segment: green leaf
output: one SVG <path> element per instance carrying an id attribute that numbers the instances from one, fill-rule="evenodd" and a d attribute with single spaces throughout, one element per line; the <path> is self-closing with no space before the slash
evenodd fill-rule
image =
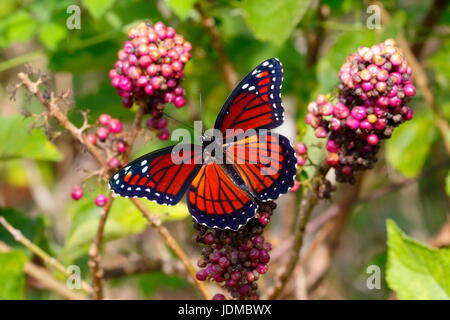
<path id="1" fill-rule="evenodd" d="M 178 16 L 183 20 L 187 18 L 193 6 L 197 1 L 198 0 L 166 0 L 166 3 L 169 8 Z"/>
<path id="2" fill-rule="evenodd" d="M 448 58 L 450 54 L 450 40 L 447 39 L 439 50 L 438 50 L 432 55 L 427 59 L 427 65 L 433 68 L 437 73 L 441 74 L 445 77 L 447 84 L 450 82 L 450 67 L 448 62 Z"/>
<path id="3" fill-rule="evenodd" d="M 338 85 L 339 81 L 338 74 L 341 67 L 345 62 L 347 56 L 358 49 L 361 46 L 370 46 L 375 44 L 375 32 L 368 30 L 348 31 L 339 36 L 334 44 L 323 57 L 319 60 L 316 68 L 318 80 L 318 87 L 315 95 L 320 93 L 324 94 L 329 93 Z"/>
<path id="4" fill-rule="evenodd" d="M 36 31 L 36 23 L 33 19 L 29 13 L 22 9 L 20 9 L 9 15 L 5 17 L 0 20 L 0 48 L 9 46 L 14 43 L 21 42 L 25 42 L 31 39 L 34 35 Z"/>
<path id="5" fill-rule="evenodd" d="M 275 1 L 271 0 L 246 0 L 242 5 L 244 12 L 244 16 L 246 21 L 256 38 L 265 41 L 269 41 L 277 45 L 280 45 L 288 38 L 292 31 L 300 21 L 306 12 L 310 4 L 310 0 L 306 0 L 302 1 L 294 0 Z"/>
<path id="6" fill-rule="evenodd" d="M 2 142 L 0 145 L 0 160 L 6 160 L 18 158 L 23 158 L 41 160 L 58 161 L 62 159 L 62 155 L 54 145 L 49 140 L 42 130 L 37 128 L 32 129 L 33 119 L 31 118 L 25 118 L 19 115 L 14 115 L 0 118 L 2 124 L 0 127 L 0 141 Z"/>
<path id="7" fill-rule="evenodd" d="M 398 299 L 450 299 L 450 248 L 437 249 L 426 246 L 405 235 L 392 219 L 387 221 L 388 245 L 388 260 L 386 277 L 389 287 L 396 291 Z"/>
<path id="8" fill-rule="evenodd" d="M 60 24 L 53 23 L 49 22 L 51 23 L 46 23 L 42 25 L 39 31 L 39 36 L 40 40 L 47 48 L 51 50 L 55 50 L 60 42 L 66 37 L 67 33 L 67 29 Z"/>
<path id="9" fill-rule="evenodd" d="M 101 209 L 94 205 L 95 192 L 92 192 L 92 196 L 86 196 L 80 200 L 72 203 L 69 211 L 72 215 L 72 225 L 63 250 L 63 259 L 72 261 L 86 252 L 96 233 L 100 215 Z M 133 234 L 138 234 L 143 232 L 147 227 L 147 221 L 140 212 L 127 198 L 117 197 L 114 201 L 109 213 L 104 235 L 107 241 Z M 159 205 L 154 202 L 142 199 L 145 204 L 154 215 L 160 218 L 162 222 L 174 221 L 186 218 L 189 214 L 186 205 L 182 203 L 175 206 L 165 206 Z"/>
<path id="10" fill-rule="evenodd" d="M 414 178 L 419 174 L 429 153 L 431 145 L 434 140 L 436 129 L 432 118 L 427 109 L 419 114 L 416 114 L 412 120 L 405 123 L 396 128 L 391 138 L 387 141 L 386 150 L 386 157 L 389 163 L 398 171 L 407 177 Z"/>
<path id="11" fill-rule="evenodd" d="M 10 252 L 0 253 L 0 300 L 19 300 L 24 299 L 24 284 L 25 280 L 24 273 L 24 268 L 27 258 L 22 251 L 11 251 Z"/>
<path id="12" fill-rule="evenodd" d="M 82 0 L 83 5 L 95 19 L 97 19 L 101 17 L 106 11 L 112 7 L 115 1 L 113 0 Z"/>

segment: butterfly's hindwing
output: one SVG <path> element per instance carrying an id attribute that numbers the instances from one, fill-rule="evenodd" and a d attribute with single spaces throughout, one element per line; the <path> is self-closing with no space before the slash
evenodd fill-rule
<path id="1" fill-rule="evenodd" d="M 289 141 L 286 137 L 275 133 L 267 132 L 244 137 L 229 145 L 226 155 L 227 161 L 232 163 L 248 187 L 258 200 L 265 201 L 277 199 L 280 195 L 285 193 L 294 185 L 294 181 L 296 174 L 296 161 L 295 152 Z"/>
<path id="2" fill-rule="evenodd" d="M 214 162 L 208 164 L 204 164 L 195 178 L 187 194 L 187 201 L 189 210 L 194 219 L 199 223 L 211 227 L 216 227 L 222 229 L 227 229 L 237 230 L 255 215 L 257 205 L 248 194 L 236 185 L 229 176 L 222 166 Z"/>

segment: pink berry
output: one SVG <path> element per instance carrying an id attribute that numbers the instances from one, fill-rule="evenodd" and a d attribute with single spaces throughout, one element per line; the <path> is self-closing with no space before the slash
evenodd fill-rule
<path id="1" fill-rule="evenodd" d="M 338 164 L 339 162 L 339 155 L 336 153 L 329 153 L 326 160 L 327 162 L 330 166 L 334 166 Z"/>
<path id="2" fill-rule="evenodd" d="M 303 143 L 298 143 L 296 146 L 295 150 L 298 155 L 305 155 L 307 152 L 307 146 Z"/>
<path id="3" fill-rule="evenodd" d="M 111 168 L 118 168 L 120 166 L 120 162 L 116 157 L 112 157 L 108 162 L 108 166 Z"/>
<path id="4" fill-rule="evenodd" d="M 360 128 L 368 131 L 372 130 L 372 125 L 368 120 L 364 120 L 360 122 Z"/>
<path id="5" fill-rule="evenodd" d="M 83 197 L 83 193 L 82 188 L 78 186 L 74 186 L 72 189 L 71 195 L 72 199 L 77 200 L 81 199 Z"/>
<path id="6" fill-rule="evenodd" d="M 185 104 L 185 99 L 181 96 L 176 96 L 174 100 L 174 103 L 177 108 L 183 107 Z"/>
<path id="7" fill-rule="evenodd" d="M 324 138 L 326 137 L 328 133 L 326 129 L 323 127 L 318 127 L 315 131 L 315 136 L 318 138 Z"/>
<path id="8" fill-rule="evenodd" d="M 107 139 L 109 132 L 107 131 L 109 130 L 103 127 L 101 127 L 97 129 L 96 134 L 98 138 L 102 141 L 106 140 L 106 137 Z"/>
<path id="9" fill-rule="evenodd" d="M 346 120 L 346 125 L 349 129 L 354 130 L 358 129 L 359 127 L 360 122 L 356 119 L 351 116 L 348 116 Z"/>
<path id="10" fill-rule="evenodd" d="M 158 138 L 161 140 L 168 140 L 170 138 L 170 134 L 169 130 L 165 129 L 164 129 L 159 133 Z"/>
<path id="11" fill-rule="evenodd" d="M 366 108 L 363 106 L 356 106 L 351 110 L 351 114 L 353 118 L 360 121 L 366 117 Z"/>
<path id="12" fill-rule="evenodd" d="M 369 145 L 377 145 L 379 141 L 379 139 L 377 135 L 375 134 L 369 134 L 371 135 L 367 136 L 366 140 Z"/>
<path id="13" fill-rule="evenodd" d="M 110 120 L 109 127 L 108 126 L 109 132 L 116 134 L 114 133 L 120 133 L 122 130 L 122 122 L 121 124 L 120 120 L 114 118 Z"/>
<path id="14" fill-rule="evenodd" d="M 339 103 L 336 104 L 334 108 L 334 114 L 337 118 L 342 119 L 346 118 L 349 114 L 349 108 L 345 105 L 339 102 Z"/>
<path id="15" fill-rule="evenodd" d="M 410 84 L 406 84 L 403 89 L 403 90 L 405 94 L 405 95 L 410 96 L 414 96 L 416 92 L 414 85 Z"/>
<path id="16" fill-rule="evenodd" d="M 258 264 L 256 267 L 256 271 L 260 274 L 265 274 L 268 270 L 268 266 L 265 264 Z"/>
<path id="17" fill-rule="evenodd" d="M 328 140 L 326 144 L 326 148 L 329 152 L 333 152 L 335 153 L 339 151 L 339 147 L 335 141 L 333 140 Z"/>
<path id="18" fill-rule="evenodd" d="M 213 300 L 226 300 L 225 296 L 222 294 L 215 294 L 212 299 Z"/>
<path id="19" fill-rule="evenodd" d="M 123 141 L 119 141 L 117 144 L 117 152 L 120 153 L 125 153 L 127 149 L 127 146 L 125 142 Z"/>
<path id="20" fill-rule="evenodd" d="M 353 170 L 351 166 L 344 166 L 341 168 L 341 172 L 345 175 L 349 175 L 348 176 L 352 174 L 353 172 Z"/>
<path id="21" fill-rule="evenodd" d="M 96 144 L 96 139 L 97 139 L 95 135 L 91 134 L 86 134 L 85 139 L 90 143 L 94 145 Z"/>
<path id="22" fill-rule="evenodd" d="M 107 204 L 108 199 L 105 195 L 102 194 L 98 195 L 95 199 L 95 204 L 100 207 L 102 207 Z"/>
<path id="23" fill-rule="evenodd" d="M 307 158 L 306 158 L 303 156 L 297 156 L 297 165 L 302 166 L 307 162 Z"/>
<path id="24" fill-rule="evenodd" d="M 270 217 L 267 213 L 263 213 L 259 216 L 258 220 L 262 225 L 266 225 L 269 221 Z"/>
<path id="25" fill-rule="evenodd" d="M 112 117 L 108 114 L 101 114 L 98 119 L 99 123 L 103 126 L 108 126 L 110 122 L 111 118 Z"/>

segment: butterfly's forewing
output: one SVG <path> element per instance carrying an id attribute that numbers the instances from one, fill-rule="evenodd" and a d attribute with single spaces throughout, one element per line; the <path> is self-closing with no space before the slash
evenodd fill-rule
<path id="1" fill-rule="evenodd" d="M 189 211 L 196 221 L 209 227 L 216 227 L 222 229 L 228 228 L 234 230 L 238 230 L 241 226 L 246 224 L 248 220 L 254 216 L 257 208 L 256 204 L 245 191 L 240 188 L 232 180 L 229 175 L 222 166 L 214 162 L 210 163 L 204 164 L 193 181 L 187 195 L 187 199 Z"/>
<path id="2" fill-rule="evenodd" d="M 280 91 L 283 78 L 283 72 L 281 64 L 279 60 L 275 58 L 271 58 L 260 64 L 241 81 L 226 101 L 220 112 L 215 124 L 215 128 L 220 129 L 225 137 L 227 129 L 240 129 L 244 130 L 253 129 L 272 129 L 279 126 L 284 122 L 283 117 L 284 111 L 281 100 Z"/>
<path id="3" fill-rule="evenodd" d="M 249 136 L 245 136 L 228 145 L 226 153 L 227 161 L 232 164 L 242 178 L 255 197 L 262 201 L 275 200 L 282 194 L 286 193 L 294 184 L 294 180 L 296 173 L 296 161 L 295 152 L 287 138 L 279 134 L 268 132 L 263 133 L 262 132 Z"/>
<path id="4" fill-rule="evenodd" d="M 201 166 L 201 162 L 202 150 L 196 146 L 192 145 L 186 145 L 182 152 L 174 156 L 174 146 L 169 147 L 158 150 L 145 155 L 133 161 L 114 175 L 109 182 L 109 186 L 114 193 L 124 197 L 144 197 L 150 200 L 153 200 L 160 204 L 173 205 L 179 202 L 188 188 Z"/>

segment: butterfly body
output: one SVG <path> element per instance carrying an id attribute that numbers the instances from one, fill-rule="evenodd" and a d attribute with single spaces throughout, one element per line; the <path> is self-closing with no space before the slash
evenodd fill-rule
<path id="1" fill-rule="evenodd" d="M 280 95 L 282 76 L 281 62 L 273 58 L 263 62 L 244 78 L 226 101 L 219 114 L 215 124 L 215 135 L 203 134 L 199 145 L 178 145 L 158 150 L 143 156 L 130 163 L 111 178 L 109 185 L 113 192 L 123 197 L 143 197 L 161 204 L 172 205 L 177 204 L 185 193 L 189 212 L 196 221 L 209 227 L 237 230 L 255 215 L 258 204 L 264 201 L 275 200 L 293 186 L 296 173 L 296 162 L 295 153 L 287 137 L 269 131 L 283 123 L 283 108 Z"/>

